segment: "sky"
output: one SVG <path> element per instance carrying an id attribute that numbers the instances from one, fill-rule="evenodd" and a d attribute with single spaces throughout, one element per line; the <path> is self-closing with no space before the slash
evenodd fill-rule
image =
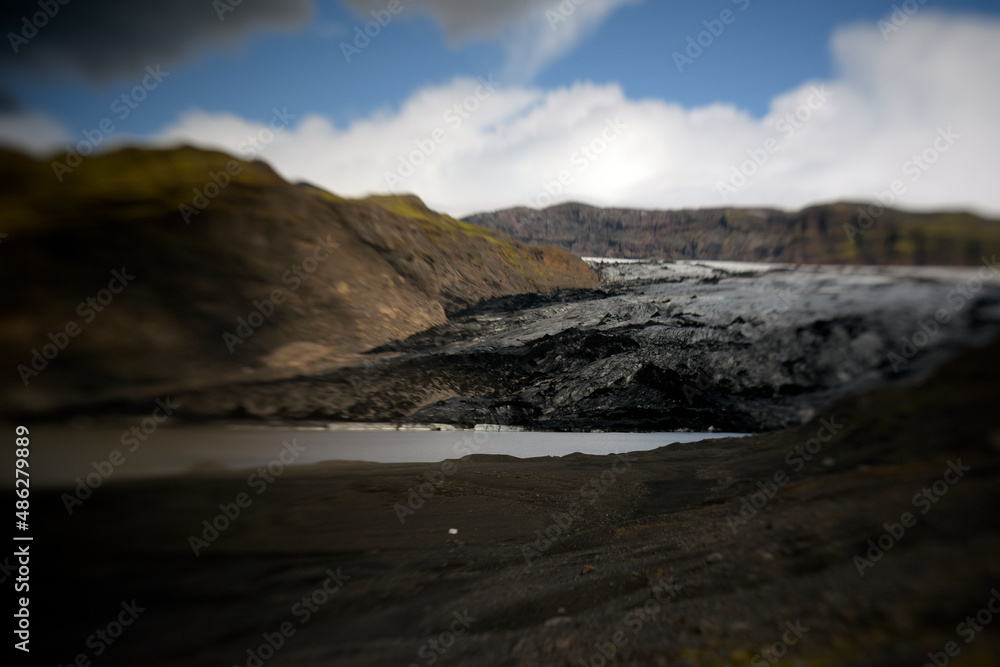
<path id="1" fill-rule="evenodd" d="M 345 197 L 388 192 L 415 193 L 432 207 L 457 216 L 515 206 L 543 207 L 568 200 L 608 206 L 664 209 L 731 206 L 794 208 L 832 201 L 872 201 L 910 210 L 960 209 L 1000 217 L 996 159 L 1000 151 L 1000 3 L 967 0 L 845 1 L 838 3 L 743 0 L 680 3 L 649 0 L 169 0 L 143 5 L 126 0 L 9 0 L 0 11 L 0 144 L 42 156 L 56 165 L 77 153 L 103 152 L 129 144 L 163 147 L 190 144 L 267 162 L 290 181 L 308 181 Z"/>

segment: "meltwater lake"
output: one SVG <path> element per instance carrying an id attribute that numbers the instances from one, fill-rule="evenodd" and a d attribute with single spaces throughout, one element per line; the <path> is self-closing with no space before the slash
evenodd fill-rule
<path id="1" fill-rule="evenodd" d="M 56 487 L 74 484 L 75 480 L 103 470 L 106 483 L 169 476 L 198 471 L 251 469 L 280 460 L 283 465 L 305 465 L 328 461 L 355 461 L 385 463 L 435 462 L 475 453 L 507 455 L 522 458 L 551 456 L 559 457 L 574 453 L 599 455 L 651 450 L 665 445 L 744 435 L 733 433 L 662 432 L 658 433 L 564 433 L 519 431 L 375 429 L 271 427 L 223 426 L 163 426 L 140 442 L 124 428 L 98 427 L 39 426 L 31 428 L 31 477 L 33 484 Z"/>

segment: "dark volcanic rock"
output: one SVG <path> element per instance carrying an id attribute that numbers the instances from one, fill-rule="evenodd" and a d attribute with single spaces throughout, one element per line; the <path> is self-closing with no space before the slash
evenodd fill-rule
<path id="1" fill-rule="evenodd" d="M 731 264 L 643 263 L 604 266 L 602 290 L 503 298 L 453 315 L 448 322 L 372 352 L 370 363 L 292 380 L 228 386 L 185 398 L 193 414 L 213 416 L 457 423 L 496 423 L 562 430 L 717 430 L 751 432 L 799 424 L 834 399 L 902 379 L 919 378 L 948 355 L 1000 332 L 1000 271 L 976 291 L 967 286 L 975 270 L 933 268 L 892 269 Z M 969 298 L 955 298 L 956 286 L 966 289 Z"/>

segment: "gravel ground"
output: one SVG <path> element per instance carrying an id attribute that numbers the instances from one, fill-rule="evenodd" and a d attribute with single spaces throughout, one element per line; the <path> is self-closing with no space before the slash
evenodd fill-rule
<path id="1" fill-rule="evenodd" d="M 108 486 L 69 517 L 57 493 L 34 495 L 33 619 L 37 651 L 56 664 L 70 664 L 80 652 L 100 665 L 581 665 L 756 665 L 777 663 L 791 665 L 920 665 L 955 641 L 956 665 L 995 665 L 1000 654 L 1000 624 L 987 606 L 1000 582 L 1000 418 L 995 410 L 1000 343 L 950 361 L 934 377 L 839 401 L 799 427 L 757 436 L 674 446 L 619 458 L 584 456 L 522 460 L 478 455 L 438 464 L 320 464 L 290 470 L 260 495 L 194 556 L 189 538 L 247 490 L 246 474 L 214 474 Z M 145 611 L 109 646 L 88 638 L 134 599 Z M 981 632 L 961 623 L 978 613 Z"/>

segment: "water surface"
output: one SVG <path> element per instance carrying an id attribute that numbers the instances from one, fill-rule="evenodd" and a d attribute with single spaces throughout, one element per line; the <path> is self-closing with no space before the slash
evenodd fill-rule
<path id="1" fill-rule="evenodd" d="M 124 428 L 101 427 L 81 429 L 59 426 L 32 427 L 31 474 L 33 483 L 62 487 L 101 468 L 106 472 L 112 466 L 108 481 L 173 475 L 206 468 L 246 469 L 266 465 L 282 457 L 286 463 L 292 459 L 296 465 L 338 460 L 388 463 L 411 462 L 435 462 L 472 453 L 509 455 L 517 457 L 562 456 L 573 453 L 602 454 L 644 451 L 675 443 L 741 435 L 726 433 L 579 433 L 409 430 L 329 430 L 322 428 L 189 426 L 161 427 L 140 443 Z"/>

